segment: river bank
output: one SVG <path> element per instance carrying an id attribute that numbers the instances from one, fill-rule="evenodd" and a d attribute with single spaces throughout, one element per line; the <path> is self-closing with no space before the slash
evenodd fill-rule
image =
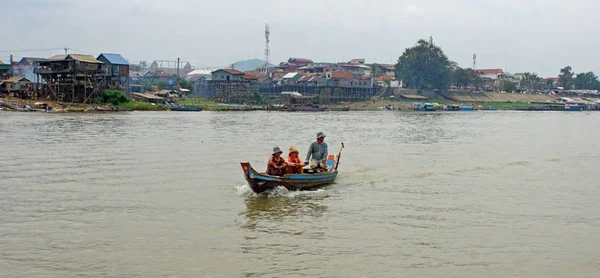
<path id="1" fill-rule="evenodd" d="M 145 102 L 133 101 L 122 103 L 117 106 L 109 104 L 87 104 L 65 103 L 47 100 L 27 100 L 11 97 L 1 99 L 6 103 L 22 107 L 28 106 L 34 108 L 38 106 L 37 104 L 42 103 L 51 108 L 53 112 L 74 112 L 139 111 L 170 111 L 170 106 L 163 104 L 154 104 Z M 410 111 L 414 110 L 414 102 L 410 101 L 400 101 L 392 99 L 385 99 L 383 100 L 374 100 L 326 105 L 326 107 L 333 111 L 370 111 L 391 110 Z M 212 100 L 205 98 L 185 98 L 175 102 L 177 105 L 187 107 L 200 107 L 205 111 L 238 111 L 261 110 L 276 110 L 273 107 L 265 104 L 252 105 L 226 104 L 218 103 Z M 464 105 L 476 107 L 481 107 L 485 109 L 492 107 L 496 110 L 517 110 L 529 107 L 531 103 L 525 102 L 459 102 L 441 99 L 434 99 L 425 101 L 429 103 Z M 13 110 L 5 108 L 7 110 Z"/>

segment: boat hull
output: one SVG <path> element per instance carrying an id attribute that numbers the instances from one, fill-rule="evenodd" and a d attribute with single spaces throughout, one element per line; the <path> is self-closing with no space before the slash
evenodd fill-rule
<path id="1" fill-rule="evenodd" d="M 171 107 L 171 110 L 174 111 L 184 111 L 197 112 L 202 111 L 202 108 L 200 107 L 189 108 L 187 107 Z"/>
<path id="2" fill-rule="evenodd" d="M 254 192 L 260 193 L 274 189 L 280 186 L 282 186 L 289 190 L 309 190 L 318 188 L 333 183 L 338 174 L 337 170 L 330 171 L 312 174 L 296 174 L 286 175 L 282 177 L 272 176 L 260 173 L 253 169 L 248 162 L 242 162 L 241 165 L 244 172 L 244 175 L 249 185 Z"/>

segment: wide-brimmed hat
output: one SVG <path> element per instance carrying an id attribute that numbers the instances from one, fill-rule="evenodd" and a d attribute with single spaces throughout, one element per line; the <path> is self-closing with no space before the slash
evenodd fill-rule
<path id="1" fill-rule="evenodd" d="M 289 154 L 295 153 L 299 153 L 299 151 L 293 146 L 292 145 L 289 149 Z"/>
<path id="2" fill-rule="evenodd" d="M 274 147 L 273 149 L 273 153 L 271 154 L 282 153 L 283 153 L 279 147 Z"/>
<path id="3" fill-rule="evenodd" d="M 318 132 L 317 134 L 317 138 L 323 138 L 327 136 L 322 132 Z"/>

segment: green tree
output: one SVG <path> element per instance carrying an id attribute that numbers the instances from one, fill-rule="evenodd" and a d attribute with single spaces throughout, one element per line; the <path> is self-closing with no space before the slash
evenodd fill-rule
<path id="1" fill-rule="evenodd" d="M 560 70 L 559 79 L 559 86 L 563 87 L 566 90 L 571 89 L 573 85 L 573 79 L 574 73 L 572 72 L 572 68 L 568 66 Z"/>
<path id="2" fill-rule="evenodd" d="M 164 80 L 154 79 L 146 79 L 141 82 L 142 87 L 142 92 L 154 92 L 158 90 L 165 90 L 169 88 L 168 82 Z"/>
<path id="3" fill-rule="evenodd" d="M 585 89 L 590 90 L 597 89 L 598 87 L 598 82 L 599 84 L 598 77 L 592 72 L 586 72 L 588 73 L 583 73 L 577 74 L 576 78 L 574 79 L 573 83 L 576 89 Z"/>
<path id="4" fill-rule="evenodd" d="M 158 88 L 153 84 L 152 80 L 146 79 L 147 80 L 143 80 L 141 84 L 141 88 L 142 92 L 153 92 L 157 90 Z"/>
<path id="5" fill-rule="evenodd" d="M 411 88 L 424 89 L 434 89 L 447 90 L 452 81 L 453 64 L 444 53 L 441 48 L 424 40 L 419 40 L 415 46 L 406 49 L 402 55 L 400 56 L 396 65 L 396 78 Z"/>
<path id="6" fill-rule="evenodd" d="M 153 82 L 158 88 L 160 90 L 165 90 L 169 89 L 169 85 L 167 81 L 163 80 L 157 80 Z"/>
<path id="7" fill-rule="evenodd" d="M 262 95 L 257 92 L 254 92 L 252 95 L 251 100 L 253 104 L 261 104 L 265 103 L 265 100 Z"/>
<path id="8" fill-rule="evenodd" d="M 456 86 L 472 86 L 476 87 L 481 85 L 482 83 L 483 85 L 483 80 L 473 69 L 469 68 L 465 69 L 458 67 L 454 70 L 453 75 L 453 84 Z"/>
<path id="9" fill-rule="evenodd" d="M 194 89 L 194 87 L 192 83 L 182 78 L 179 78 L 178 81 L 177 81 L 181 88 L 184 88 L 190 90 L 192 92 Z"/>
<path id="10" fill-rule="evenodd" d="M 535 73 L 525 72 L 520 82 L 521 87 L 523 87 L 529 90 L 533 90 L 541 87 L 540 79 L 541 80 L 539 76 Z"/>
<path id="11" fill-rule="evenodd" d="M 121 104 L 130 102 L 130 99 L 126 97 L 124 93 L 122 91 L 116 90 L 102 90 L 98 95 L 96 99 L 96 102 L 98 102 L 102 104 L 111 104 L 116 106 L 121 105 Z"/>
<path id="12" fill-rule="evenodd" d="M 554 86 L 554 81 L 551 79 L 547 79 L 545 83 L 545 88 L 548 89 L 553 88 Z"/>
<path id="13" fill-rule="evenodd" d="M 515 83 L 509 80 L 503 80 L 502 83 L 502 90 L 506 92 L 513 92 L 517 90 L 517 87 Z"/>

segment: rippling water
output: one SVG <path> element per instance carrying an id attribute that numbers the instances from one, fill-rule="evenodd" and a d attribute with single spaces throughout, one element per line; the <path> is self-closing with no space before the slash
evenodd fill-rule
<path id="1" fill-rule="evenodd" d="M 523 112 L 412 113 L 389 111 L 383 112 L 291 113 L 265 112 L 211 113 L 136 112 L 120 114 L 72 114 L 0 113 L 0 277 L 424 277 L 600 277 L 600 149 L 599 113 Z M 279 191 L 267 196 L 255 196 L 245 184 L 238 161 L 249 161 L 261 171 L 273 146 L 297 146 L 303 154 L 318 131 L 325 131 L 331 152 L 338 152 L 341 141 L 346 144 L 336 184 L 311 193 Z"/>

